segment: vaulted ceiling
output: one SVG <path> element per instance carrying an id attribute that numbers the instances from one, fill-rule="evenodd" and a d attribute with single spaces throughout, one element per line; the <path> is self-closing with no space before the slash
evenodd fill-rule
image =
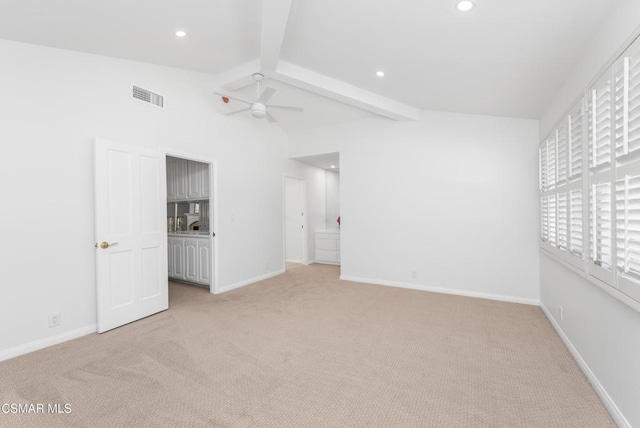
<path id="1" fill-rule="evenodd" d="M 259 70 L 267 76 L 266 84 L 279 90 L 272 100 L 276 104 L 293 104 L 305 107 L 306 113 L 278 112 L 279 125 L 289 131 L 378 114 L 392 119 L 409 120 L 418 118 L 422 109 L 537 119 L 554 95 L 602 22 L 618 4 L 619 0 L 476 0 L 476 7 L 468 13 L 458 12 L 454 0 L 331 0 L 315 1 L 293 0 L 0 0 L 0 38 L 165 65 L 214 74 L 221 89 L 253 96 L 251 74 Z M 175 30 L 186 30 L 187 37 L 176 38 Z M 375 76 L 378 70 L 384 71 L 385 77 Z M 212 95 L 212 103 L 221 101 Z"/>

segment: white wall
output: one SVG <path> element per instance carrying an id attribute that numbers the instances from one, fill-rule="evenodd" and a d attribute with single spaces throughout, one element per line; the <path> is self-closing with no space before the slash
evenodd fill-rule
<path id="1" fill-rule="evenodd" d="M 216 113 L 212 93 L 216 88 L 208 75 L 151 65 L 0 40 L 0 139 L 2 146 L 0 169 L 3 202 L 0 206 L 0 217 L 3 223 L 0 256 L 2 271 L 0 299 L 0 358 L 14 355 L 19 346 L 44 345 L 54 337 L 71 336 L 90 331 L 96 321 L 93 194 L 93 139 L 99 137 L 141 146 L 167 149 L 217 161 L 218 216 L 217 235 L 219 254 L 218 285 L 223 288 L 283 269 L 282 189 L 286 160 L 287 136 L 268 122 L 239 117 L 230 118 Z M 130 98 L 132 82 L 165 96 L 165 108 L 161 109 Z M 51 312 L 61 312 L 62 325 L 55 328 L 47 328 L 47 314 Z"/>
<path id="2" fill-rule="evenodd" d="M 604 291 L 546 254 L 542 253 L 540 260 L 541 290 L 541 303 L 554 324 L 558 328 L 568 341 L 592 377 L 592 381 L 610 409 L 615 405 L 621 413 L 612 412 L 619 422 L 625 417 L 630 427 L 640 426 L 640 324 L 640 314 L 634 309 L 614 298 Z M 559 316 L 559 306 L 563 306 L 563 321 Z"/>
<path id="3" fill-rule="evenodd" d="M 424 114 L 424 120 L 416 122 L 395 122 L 380 117 L 290 135 L 290 155 L 298 157 L 340 151 L 340 195 L 342 276 L 346 278 L 426 289 L 438 288 L 449 292 L 536 303 L 539 298 L 537 235 L 537 158 L 538 122 L 534 121 L 433 112 Z M 416 278 L 412 280 L 411 271 L 416 271 Z"/>
<path id="4" fill-rule="evenodd" d="M 326 229 L 329 230 L 338 229 L 337 219 L 340 214 L 340 176 L 338 173 L 327 170 L 325 171 L 326 179 Z"/>
<path id="5" fill-rule="evenodd" d="M 546 255 L 540 259 L 541 293 L 541 305 L 546 308 L 550 317 L 583 363 L 598 391 L 609 408 L 619 425 L 640 426 L 640 314 Z M 639 32 L 640 1 L 634 0 L 621 0 L 614 14 L 608 18 L 599 32 L 595 34 L 584 54 L 554 100 L 543 114 L 540 126 L 541 136 L 545 134 L 604 68 L 610 60 L 621 53 L 623 49 Z M 564 306 L 564 321 L 559 321 L 558 306 Z"/>

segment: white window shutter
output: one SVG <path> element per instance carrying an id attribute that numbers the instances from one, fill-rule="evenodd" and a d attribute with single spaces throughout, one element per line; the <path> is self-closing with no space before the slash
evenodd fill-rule
<path id="1" fill-rule="evenodd" d="M 569 155 L 568 140 L 568 134 L 567 121 L 563 120 L 558 128 L 556 132 L 557 150 L 557 184 L 560 185 L 565 183 L 568 177 L 568 159 Z"/>
<path id="2" fill-rule="evenodd" d="M 608 73 L 600 79 L 596 85 L 590 92 L 588 101 L 589 105 L 589 139 L 590 167 L 593 169 L 600 169 L 610 165 L 611 155 L 611 121 L 612 115 L 611 98 L 611 85 L 610 74 Z"/>
<path id="3" fill-rule="evenodd" d="M 628 122 L 627 126 L 629 151 L 633 153 L 640 152 L 640 42 L 637 42 L 629 59 L 629 72 L 628 95 Z"/>
<path id="4" fill-rule="evenodd" d="M 568 245 L 568 239 L 567 204 L 567 196 L 565 192 L 557 194 L 557 246 L 559 249 L 566 250 Z"/>
<path id="5" fill-rule="evenodd" d="M 569 177 L 572 181 L 581 177 L 582 176 L 583 146 L 583 137 L 584 113 L 582 104 L 582 100 L 575 109 L 574 108 L 568 118 L 569 144 L 570 149 L 569 164 Z"/>
<path id="6" fill-rule="evenodd" d="M 539 154 L 539 179 L 540 181 L 539 186 L 541 191 L 543 192 L 547 190 L 548 186 L 547 171 L 548 173 L 547 152 L 547 146 L 545 141 L 540 145 Z"/>
<path id="7" fill-rule="evenodd" d="M 617 257 L 617 265 L 620 270 L 626 274 L 632 275 L 640 279 L 640 175 L 631 176 L 627 175 L 616 181 L 616 209 L 617 219 L 616 223 Z"/>
<path id="8" fill-rule="evenodd" d="M 627 155 L 636 155 L 631 158 L 638 158 L 640 154 L 640 42 L 630 48 L 615 64 L 614 69 L 614 115 L 616 158 L 620 159 Z"/>
<path id="9" fill-rule="evenodd" d="M 548 212 L 548 200 L 546 195 L 541 198 L 541 239 L 543 242 L 547 242 L 549 237 Z"/>
<path id="10" fill-rule="evenodd" d="M 546 143 L 547 147 L 547 185 L 548 189 L 552 189 L 556 187 L 557 177 L 557 152 L 556 137 L 554 132 L 551 137 L 548 138 Z"/>
<path id="11" fill-rule="evenodd" d="M 611 197 L 611 183 L 605 181 L 604 183 L 592 184 L 590 195 L 591 219 L 591 256 L 593 263 L 607 270 L 611 270 L 612 256 L 612 220 Z"/>
<path id="12" fill-rule="evenodd" d="M 582 215 L 583 205 L 582 190 L 579 189 L 569 191 L 569 251 L 576 256 L 583 257 L 583 213 Z"/>
<path id="13" fill-rule="evenodd" d="M 549 244 L 553 246 L 557 246 L 557 228 L 556 199 L 556 195 L 549 195 L 548 198 L 548 221 L 549 235 L 548 240 Z"/>
<path id="14" fill-rule="evenodd" d="M 629 154 L 628 135 L 628 109 L 629 105 L 628 101 L 629 89 L 629 57 L 623 57 L 616 63 L 614 75 L 614 133 L 616 156 L 618 158 Z"/>

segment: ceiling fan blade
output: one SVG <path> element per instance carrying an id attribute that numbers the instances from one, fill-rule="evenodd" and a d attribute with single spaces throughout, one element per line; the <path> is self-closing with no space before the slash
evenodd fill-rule
<path id="1" fill-rule="evenodd" d="M 256 102 L 264 104 L 266 104 L 271 97 L 275 94 L 276 90 L 273 88 L 267 87 L 260 96 Z"/>
<path id="2" fill-rule="evenodd" d="M 228 115 L 232 115 L 247 111 L 248 111 L 252 108 L 249 107 L 247 108 L 238 110 L 226 113 L 224 114 Z"/>
<path id="3" fill-rule="evenodd" d="M 294 111 L 303 112 L 304 110 L 305 109 L 300 107 L 286 106 L 270 105 L 267 107 L 272 108 L 277 108 L 290 110 Z"/>
<path id="4" fill-rule="evenodd" d="M 270 122 L 272 123 L 277 122 L 275 118 L 268 112 L 266 114 L 266 119 Z"/>
<path id="5" fill-rule="evenodd" d="M 253 103 L 245 99 L 218 92 L 214 92 L 214 94 L 230 99 L 248 104 L 250 105 L 253 104 Z"/>

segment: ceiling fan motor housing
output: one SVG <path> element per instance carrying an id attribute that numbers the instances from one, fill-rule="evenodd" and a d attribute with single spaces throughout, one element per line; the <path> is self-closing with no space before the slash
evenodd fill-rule
<path id="1" fill-rule="evenodd" d="M 254 118 L 265 118 L 266 116 L 266 108 L 265 104 L 259 103 L 253 103 L 251 106 L 251 113 Z"/>

